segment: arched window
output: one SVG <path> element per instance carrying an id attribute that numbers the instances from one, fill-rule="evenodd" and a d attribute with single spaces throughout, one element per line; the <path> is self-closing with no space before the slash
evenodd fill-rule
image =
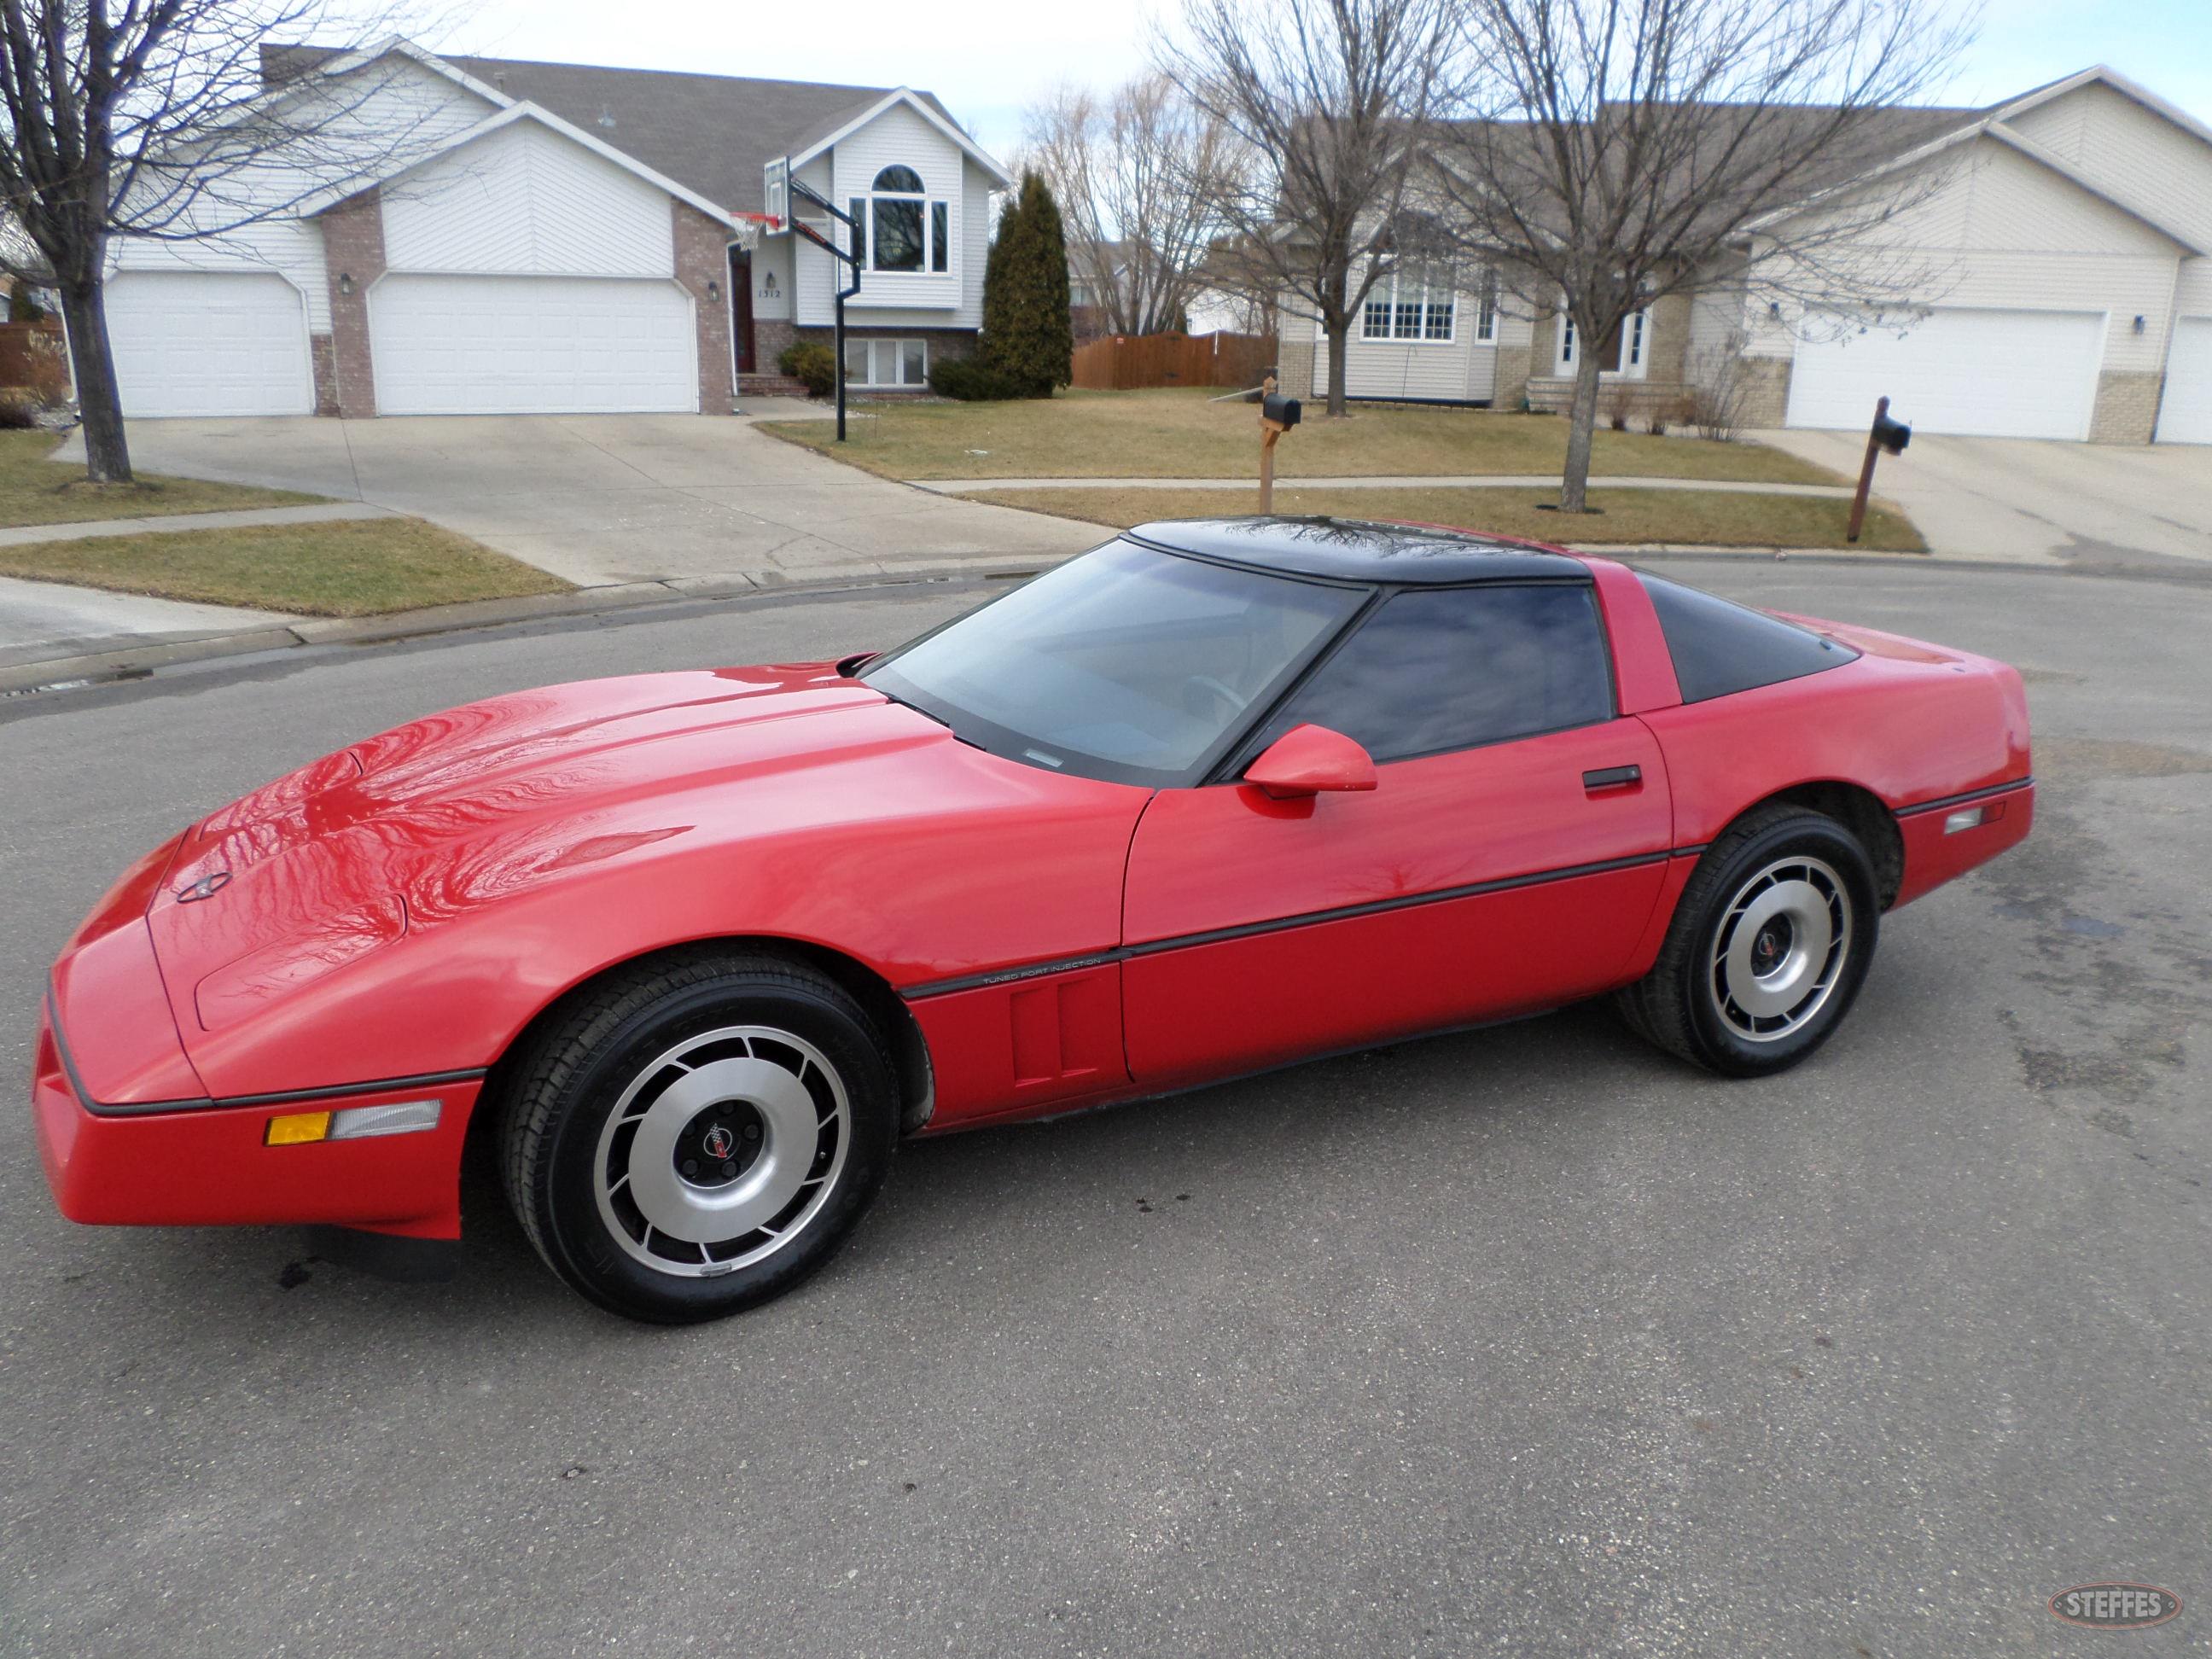
<path id="1" fill-rule="evenodd" d="M 850 210 L 858 228 L 866 269 L 876 271 L 915 273 L 949 271 L 951 222 L 949 201 L 928 199 L 920 173 L 902 164 L 890 164 L 876 173 L 869 194 L 850 198 Z"/>

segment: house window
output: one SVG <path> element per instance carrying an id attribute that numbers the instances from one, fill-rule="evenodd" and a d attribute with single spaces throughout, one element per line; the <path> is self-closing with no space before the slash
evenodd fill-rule
<path id="1" fill-rule="evenodd" d="M 1395 271 L 1373 287 L 1363 309 L 1361 337 L 1364 340 L 1449 343 L 1454 338 L 1456 296 L 1448 278 L 1426 279 L 1418 271 Z"/>
<path id="2" fill-rule="evenodd" d="M 890 273 L 948 272 L 951 234 L 949 201 L 927 199 L 922 180 L 915 169 L 893 163 L 876 173 L 869 195 L 851 197 L 849 205 L 866 270 Z"/>
<path id="3" fill-rule="evenodd" d="M 1639 379 L 1645 377 L 1649 334 L 1649 312 L 1642 310 L 1632 314 L 1608 335 L 1600 348 L 1600 374 Z M 1572 319 L 1562 313 L 1559 320 L 1557 366 L 1561 376 L 1573 374 L 1580 343 Z"/>
<path id="4" fill-rule="evenodd" d="M 1495 272 L 1486 272 L 1479 295 L 1475 337 L 1478 342 L 1491 343 L 1496 340 L 1498 286 Z"/>
<path id="5" fill-rule="evenodd" d="M 927 385 L 927 343 L 922 339 L 848 338 L 846 346 L 845 377 L 848 386 L 915 388 Z"/>

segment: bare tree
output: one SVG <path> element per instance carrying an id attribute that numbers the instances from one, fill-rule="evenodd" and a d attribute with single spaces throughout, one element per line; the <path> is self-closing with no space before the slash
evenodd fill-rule
<path id="1" fill-rule="evenodd" d="M 1604 346 L 1659 299 L 1722 284 L 1750 285 L 1829 307 L 1881 307 L 1925 291 L 1933 274 L 1911 257 L 1883 253 L 1878 231 L 1942 185 L 1940 173 L 1885 167 L 1960 113 L 1912 109 L 1946 80 L 1972 31 L 1936 0 L 1453 0 L 1458 15 L 1456 118 L 1435 126 L 1431 184 L 1463 246 L 1492 263 L 1503 285 L 1540 315 L 1562 311 L 1572 332 L 1575 380 L 1560 507 L 1583 511 Z"/>
<path id="2" fill-rule="evenodd" d="M 1111 333 L 1143 335 L 1178 327 L 1197 287 L 1194 276 L 1216 228 L 1212 211 L 1231 143 L 1220 122 L 1196 110 L 1164 76 L 1148 74 L 1103 97 L 1080 87 L 1064 88 L 1026 114 L 1027 162 L 1046 178 L 1061 207 L 1075 273 L 1090 289 Z"/>
<path id="3" fill-rule="evenodd" d="M 341 47 L 302 59 L 301 74 L 280 85 L 264 80 L 260 47 L 273 36 L 314 33 L 329 41 L 368 41 L 386 34 L 396 16 L 388 10 L 339 9 L 344 0 L 123 0 L 119 12 L 109 0 L 0 0 L 0 206 L 34 255 L 15 271 L 58 291 L 69 337 L 91 479 L 127 483 L 131 468 L 106 325 L 105 293 L 113 243 L 125 238 L 186 243 L 231 238 L 230 255 L 252 258 L 250 229 L 295 214 L 303 204 L 368 181 L 417 143 L 436 118 L 428 106 L 380 97 L 401 67 L 394 61 Z"/>
<path id="4" fill-rule="evenodd" d="M 1286 310 L 1310 310 L 1328 339 L 1328 413 L 1344 413 L 1346 347 L 1351 327 L 1375 283 L 1413 252 L 1407 236 L 1407 185 L 1442 71 L 1446 19 L 1442 0 L 1282 0 L 1258 8 L 1239 0 L 1185 0 L 1181 40 L 1162 36 L 1154 51 L 1160 71 L 1240 144 L 1236 161 L 1210 188 L 1213 216 L 1228 234 L 1245 281 L 1282 295 Z"/>

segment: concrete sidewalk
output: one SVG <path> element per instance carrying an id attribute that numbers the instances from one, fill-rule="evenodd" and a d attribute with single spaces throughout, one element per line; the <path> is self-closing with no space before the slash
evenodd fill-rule
<path id="1" fill-rule="evenodd" d="M 277 613 L 246 609 L 185 603 L 45 582 L 0 577 L 0 670 L 31 665 L 63 663 L 92 654 L 121 653 L 222 640 L 282 624 L 288 619 Z"/>
<path id="2" fill-rule="evenodd" d="M 322 504 L 7 527 L 0 529 L 0 548 L 132 534 L 164 533 L 362 520 L 394 516 L 388 509 L 360 502 L 339 501 Z"/>
<path id="3" fill-rule="evenodd" d="M 976 492 L 1102 489 L 1153 490 L 1252 490 L 1257 478 L 1092 477 L 1024 478 L 914 481 L 916 488 L 949 495 L 963 495 Z M 1278 488 L 1352 489 L 1454 488 L 1556 488 L 1563 482 L 1559 475 L 1352 476 L 1348 477 L 1277 477 Z M 1710 491 L 1722 493 L 1797 495 L 1848 500 L 1854 492 L 1851 486 L 1706 480 L 1688 478 L 1592 477 L 1587 483 L 1590 490 L 1639 489 Z"/>

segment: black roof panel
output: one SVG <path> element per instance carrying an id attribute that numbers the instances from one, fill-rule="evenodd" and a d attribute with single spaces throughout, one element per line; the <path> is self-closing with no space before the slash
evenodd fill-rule
<path id="1" fill-rule="evenodd" d="M 1139 525 L 1127 533 L 1133 538 L 1154 546 L 1294 574 L 1405 585 L 1454 585 L 1481 580 L 1592 580 L 1589 567 L 1570 556 L 1489 538 L 1473 532 L 1322 517 L 1253 517 L 1164 521 Z"/>

